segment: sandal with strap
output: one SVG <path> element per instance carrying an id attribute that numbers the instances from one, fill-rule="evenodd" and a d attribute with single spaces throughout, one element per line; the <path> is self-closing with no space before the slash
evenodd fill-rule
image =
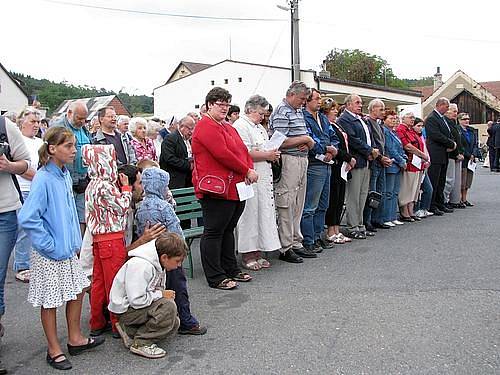
<path id="1" fill-rule="evenodd" d="M 266 269 L 271 267 L 271 264 L 267 259 L 263 258 L 258 258 L 257 261 L 261 268 L 266 268 Z"/>
<path id="2" fill-rule="evenodd" d="M 235 289 L 238 285 L 235 281 L 229 278 L 227 278 L 223 280 L 217 285 L 212 288 L 223 290 L 230 290 Z"/>
<path id="3" fill-rule="evenodd" d="M 22 270 L 18 271 L 15 275 L 15 279 L 21 282 L 25 283 L 29 283 L 30 279 L 30 270 L 28 269 L 24 270 Z"/>
<path id="4" fill-rule="evenodd" d="M 253 259 L 248 259 L 250 260 L 244 261 L 242 263 L 242 267 L 248 270 L 257 271 L 261 269 L 261 266 L 257 260 Z"/>
<path id="5" fill-rule="evenodd" d="M 239 273 L 231 277 L 232 280 L 240 282 L 248 282 L 252 280 L 252 276 L 250 274 L 243 272 L 239 272 Z"/>
<path id="6" fill-rule="evenodd" d="M 65 354 L 63 353 L 60 354 L 53 357 L 50 356 L 48 352 L 47 353 L 46 360 L 49 365 L 54 368 L 58 370 L 68 370 L 72 368 L 72 366 L 71 362 L 67 359 Z M 65 356 L 65 359 L 61 361 L 57 362 L 56 360 L 60 358 Z"/>
<path id="7" fill-rule="evenodd" d="M 333 236 L 334 237 L 332 241 L 335 244 L 344 244 L 346 241 L 341 234 L 338 234 Z"/>

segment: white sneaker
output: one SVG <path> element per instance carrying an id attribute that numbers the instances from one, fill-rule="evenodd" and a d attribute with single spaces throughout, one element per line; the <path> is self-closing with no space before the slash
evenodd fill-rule
<path id="1" fill-rule="evenodd" d="M 427 217 L 432 216 L 434 215 L 434 213 L 427 210 L 424 210 L 426 214 L 426 216 L 429 216 Z"/>
<path id="2" fill-rule="evenodd" d="M 384 225 L 387 225 L 391 227 L 395 227 L 396 225 L 392 222 L 385 222 Z"/>
<path id="3" fill-rule="evenodd" d="M 397 225 L 404 225 L 404 223 L 398 220 L 395 220 L 391 222 L 394 224 Z"/>
<path id="4" fill-rule="evenodd" d="M 423 218 L 427 217 L 426 212 L 425 214 L 425 210 L 418 210 L 415 214 L 415 216 L 419 218 Z"/>
<path id="5" fill-rule="evenodd" d="M 140 346 L 133 345 L 130 347 L 130 351 L 135 354 L 142 356 L 146 358 L 155 359 L 164 357 L 166 355 L 166 351 L 155 344 Z"/>

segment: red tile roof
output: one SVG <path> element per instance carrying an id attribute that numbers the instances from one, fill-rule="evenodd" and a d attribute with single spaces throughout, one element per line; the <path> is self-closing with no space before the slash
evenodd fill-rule
<path id="1" fill-rule="evenodd" d="M 480 86 L 481 85 L 492 94 L 496 96 L 496 97 L 500 99 L 500 81 L 491 81 L 489 82 L 480 82 Z"/>
<path id="2" fill-rule="evenodd" d="M 434 92 L 433 87 L 434 86 L 425 86 L 423 87 L 412 87 L 411 89 L 418 91 L 420 91 L 422 94 L 422 102 L 423 102 L 429 98 L 433 93 Z"/>

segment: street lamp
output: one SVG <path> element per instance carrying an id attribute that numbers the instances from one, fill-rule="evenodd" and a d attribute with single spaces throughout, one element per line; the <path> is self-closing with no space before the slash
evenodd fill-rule
<path id="1" fill-rule="evenodd" d="M 277 5 L 278 8 L 285 11 L 290 11 L 291 15 L 291 73 L 292 81 L 296 80 L 300 80 L 300 62 L 299 39 L 299 29 L 298 6 L 298 0 L 289 0 L 289 6 Z"/>

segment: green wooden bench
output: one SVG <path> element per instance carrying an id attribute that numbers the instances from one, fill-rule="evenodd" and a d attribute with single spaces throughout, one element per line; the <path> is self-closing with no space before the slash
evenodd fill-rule
<path id="1" fill-rule="evenodd" d="M 201 237 L 204 229 L 203 226 L 198 226 L 197 219 L 203 217 L 201 206 L 195 195 L 193 187 L 188 188 L 172 189 L 172 195 L 176 202 L 175 213 L 181 221 L 186 220 L 191 220 L 191 228 L 182 230 L 189 249 L 188 255 L 186 260 L 188 264 L 187 263 L 188 276 L 193 279 L 193 263 L 191 251 L 191 245 L 195 239 Z"/>

